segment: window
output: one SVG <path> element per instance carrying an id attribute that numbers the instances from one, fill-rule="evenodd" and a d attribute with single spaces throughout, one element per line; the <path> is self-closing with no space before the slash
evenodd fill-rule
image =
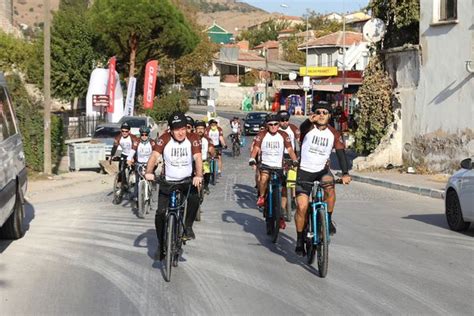
<path id="1" fill-rule="evenodd" d="M 10 103 L 6 93 L 4 89 L 0 87 L 0 141 L 6 139 L 10 136 L 16 134 L 16 130 L 13 115 L 10 108 Z"/>
<path id="2" fill-rule="evenodd" d="M 322 66 L 322 54 L 318 54 L 317 57 L 317 64 L 318 66 Z"/>
<path id="3" fill-rule="evenodd" d="M 439 21 L 445 21 L 456 20 L 457 18 L 457 0 L 439 0 Z"/>
<path id="4" fill-rule="evenodd" d="M 332 55 L 333 54 L 328 54 L 327 57 L 327 65 L 328 67 L 333 66 Z"/>

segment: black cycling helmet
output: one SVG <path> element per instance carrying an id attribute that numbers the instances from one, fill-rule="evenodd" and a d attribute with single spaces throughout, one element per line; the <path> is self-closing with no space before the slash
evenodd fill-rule
<path id="1" fill-rule="evenodd" d="M 141 126 L 139 130 L 140 135 L 146 133 L 148 136 L 150 133 L 150 128 L 146 126 Z"/>
<path id="2" fill-rule="evenodd" d="M 121 129 L 127 130 L 130 130 L 130 126 L 127 122 L 124 122 L 123 124 L 122 122 Z"/>
<path id="3" fill-rule="evenodd" d="M 192 117 L 188 116 L 186 116 L 187 125 L 192 125 L 190 126 L 194 127 L 194 119 Z"/>
<path id="4" fill-rule="evenodd" d="M 204 127 L 204 128 L 206 127 L 206 123 L 204 121 L 200 120 L 196 120 L 194 126 L 195 128 L 200 127 Z"/>
<path id="5" fill-rule="evenodd" d="M 174 112 L 168 119 L 168 124 L 171 130 L 180 128 L 185 127 L 186 127 L 187 123 L 187 121 L 186 117 L 183 113 L 179 112 Z"/>
<path id="6" fill-rule="evenodd" d="M 322 101 L 318 101 L 320 102 L 316 102 L 316 103 L 313 107 L 313 111 L 315 112 L 316 110 L 321 109 L 327 110 L 331 115 L 332 111 L 332 107 L 328 102 Z"/>
<path id="7" fill-rule="evenodd" d="M 278 114 L 272 113 L 268 115 L 267 116 L 265 120 L 266 123 L 273 122 L 280 122 L 281 120 L 280 116 Z"/>
<path id="8" fill-rule="evenodd" d="M 282 122 L 283 121 L 288 121 L 290 118 L 290 113 L 286 110 L 281 110 L 277 113 L 280 117 Z"/>
<path id="9" fill-rule="evenodd" d="M 217 124 L 217 121 L 213 119 L 211 119 L 208 121 L 209 125 L 210 125 L 214 123 Z"/>

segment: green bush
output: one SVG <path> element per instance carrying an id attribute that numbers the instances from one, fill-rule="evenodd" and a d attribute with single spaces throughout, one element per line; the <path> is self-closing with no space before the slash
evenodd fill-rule
<path id="1" fill-rule="evenodd" d="M 391 101 L 392 97 L 392 90 L 391 81 L 384 68 L 381 59 L 377 56 L 373 56 L 369 64 L 364 73 L 363 83 L 357 94 L 360 104 L 356 111 L 357 121 L 357 129 L 355 133 L 355 150 L 359 153 L 364 154 L 368 154 L 372 152 L 376 149 L 386 132 L 389 125 L 393 120 L 393 114 Z"/>
<path id="2" fill-rule="evenodd" d="M 42 105 L 38 102 L 36 102 L 29 97 L 24 87 L 23 83 L 18 75 L 11 75 L 6 78 L 8 83 L 9 91 L 12 97 L 21 132 L 26 160 L 27 167 L 35 171 L 42 171 L 44 163 L 44 123 L 42 109 Z M 57 166 L 64 152 L 63 128 L 61 118 L 52 115 L 51 122 L 52 163 Z"/>
<path id="3" fill-rule="evenodd" d="M 189 110 L 188 93 L 184 91 L 170 90 L 165 88 L 163 91 L 171 91 L 167 93 L 163 93 L 160 97 L 155 99 L 153 109 L 145 111 L 146 114 L 150 116 L 156 121 L 160 121 L 167 120 L 170 115 L 174 112 L 179 111 L 184 113 Z"/>

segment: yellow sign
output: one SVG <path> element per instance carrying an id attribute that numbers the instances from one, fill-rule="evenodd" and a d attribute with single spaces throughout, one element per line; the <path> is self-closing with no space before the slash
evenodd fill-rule
<path id="1" fill-rule="evenodd" d="M 337 67 L 308 67 L 308 71 L 306 73 L 306 67 L 300 67 L 299 74 L 301 76 L 322 77 L 333 76 L 337 76 L 338 72 Z"/>

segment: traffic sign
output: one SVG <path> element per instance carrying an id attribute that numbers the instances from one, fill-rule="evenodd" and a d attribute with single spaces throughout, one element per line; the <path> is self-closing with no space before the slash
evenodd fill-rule
<path id="1" fill-rule="evenodd" d="M 308 76 L 304 76 L 303 79 L 303 88 L 305 91 L 309 91 L 311 88 L 311 84 L 310 77 Z"/>

